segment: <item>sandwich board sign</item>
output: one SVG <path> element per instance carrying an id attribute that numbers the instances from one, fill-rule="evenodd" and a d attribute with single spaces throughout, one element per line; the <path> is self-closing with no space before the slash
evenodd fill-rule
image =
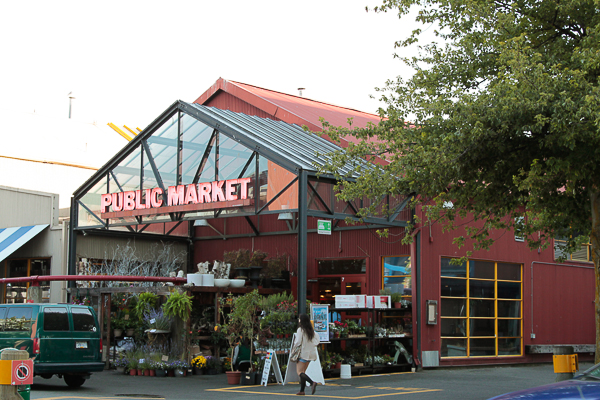
<path id="1" fill-rule="evenodd" d="M 278 384 L 283 384 L 283 380 L 281 375 L 281 371 L 278 362 L 275 351 L 269 348 L 265 361 L 261 382 L 261 386 L 267 386 L 270 372 L 271 366 L 273 366 L 274 372 Z"/>
<path id="2" fill-rule="evenodd" d="M 305 372 L 313 381 L 322 384 L 320 385 L 325 385 L 323 373 L 321 366 L 318 351 L 316 361 L 311 361 L 308 366 L 307 370 Z M 299 377 L 296 370 L 296 362 L 292 361 L 288 357 L 288 363 L 287 365 L 285 379 L 283 383 L 284 385 L 288 383 L 295 382 L 299 382 Z M 295 339 L 295 333 L 294 335 L 290 349 L 290 355 Z"/>

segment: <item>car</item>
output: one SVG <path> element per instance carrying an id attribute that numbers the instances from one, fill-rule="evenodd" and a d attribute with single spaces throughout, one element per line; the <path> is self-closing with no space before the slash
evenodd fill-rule
<path id="1" fill-rule="evenodd" d="M 64 379 L 67 385 L 73 387 L 79 387 L 89 378 L 92 372 L 99 372 L 104 370 L 105 365 L 102 361 L 102 344 L 97 316 L 93 308 L 88 306 L 65 304 L 33 303 L 23 303 L 19 304 L 0 304 L 0 349 L 11 348 L 28 351 L 34 362 L 34 375 L 49 379 L 54 375 Z"/>
<path id="2" fill-rule="evenodd" d="M 508 393 L 488 399 L 489 400 L 581 400 L 600 399 L 600 363 L 599 363 L 571 379 L 566 380 L 523 390 Z"/>

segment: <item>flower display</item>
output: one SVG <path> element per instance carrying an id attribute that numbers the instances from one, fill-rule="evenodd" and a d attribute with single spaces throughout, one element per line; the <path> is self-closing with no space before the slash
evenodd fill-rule
<path id="1" fill-rule="evenodd" d="M 79 305 L 90 306 L 92 305 L 91 298 L 90 298 L 87 296 L 81 298 L 77 297 L 74 297 L 72 300 L 72 304 Z"/>
<path id="2" fill-rule="evenodd" d="M 205 357 L 201 355 L 194 357 L 191 362 L 192 366 L 198 368 L 206 368 L 207 364 L 207 361 Z"/>
<path id="3" fill-rule="evenodd" d="M 119 358 L 113 361 L 112 363 L 113 367 L 117 368 L 122 367 L 127 367 L 129 363 L 129 360 L 125 357 L 119 357 Z"/>

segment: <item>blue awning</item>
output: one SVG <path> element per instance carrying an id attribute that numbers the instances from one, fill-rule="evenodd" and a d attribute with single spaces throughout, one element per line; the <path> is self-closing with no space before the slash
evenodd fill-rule
<path id="1" fill-rule="evenodd" d="M 7 228 L 0 229 L 0 262 L 2 261 L 48 226 L 48 224 L 43 224 L 41 225 L 37 225 L 17 227 Z"/>

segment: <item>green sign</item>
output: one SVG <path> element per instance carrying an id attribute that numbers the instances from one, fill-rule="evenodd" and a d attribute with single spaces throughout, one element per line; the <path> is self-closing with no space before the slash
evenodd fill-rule
<path id="1" fill-rule="evenodd" d="M 331 221 L 327 220 L 318 220 L 318 223 L 317 228 L 318 234 L 331 235 Z"/>

